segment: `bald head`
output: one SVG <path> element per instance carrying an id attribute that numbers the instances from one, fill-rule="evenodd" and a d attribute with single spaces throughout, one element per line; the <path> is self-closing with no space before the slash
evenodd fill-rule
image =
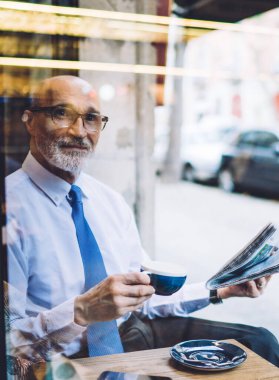
<path id="1" fill-rule="evenodd" d="M 50 106 L 55 105 L 67 98 L 73 101 L 76 99 L 79 101 L 85 101 L 86 103 L 92 101 L 97 109 L 99 108 L 99 103 L 97 93 L 88 82 L 76 76 L 66 75 L 62 75 L 45 79 L 38 83 L 33 93 L 32 98 L 32 107 L 45 106 Z"/>
<path id="2" fill-rule="evenodd" d="M 100 115 L 99 104 L 96 92 L 89 83 L 78 77 L 68 75 L 64 76 L 57 76 L 46 79 L 38 83 L 33 94 L 33 102 L 31 107 L 24 111 L 22 118 L 31 136 L 30 147 L 31 152 L 38 162 L 48 170 L 58 176 L 59 176 L 72 184 L 86 161 L 92 154 L 99 139 L 100 132 L 107 121 L 107 116 Z"/>

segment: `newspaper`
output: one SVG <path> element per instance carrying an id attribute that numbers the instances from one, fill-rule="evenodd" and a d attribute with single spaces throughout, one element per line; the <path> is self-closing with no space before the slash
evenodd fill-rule
<path id="1" fill-rule="evenodd" d="M 207 288 L 211 290 L 232 285 L 235 285 L 264 276 L 273 274 L 279 271 L 279 232 L 277 227 L 273 224 L 269 223 L 239 252 L 212 277 L 206 283 Z"/>

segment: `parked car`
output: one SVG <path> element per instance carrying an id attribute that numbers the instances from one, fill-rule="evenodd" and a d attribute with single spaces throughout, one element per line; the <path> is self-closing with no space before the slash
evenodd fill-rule
<path id="1" fill-rule="evenodd" d="M 184 136 L 182 142 L 181 150 L 182 170 L 181 169 L 182 179 L 190 181 L 209 182 L 217 182 L 221 163 L 222 155 L 230 142 L 235 135 L 237 130 L 236 127 L 230 126 L 223 128 L 198 131 L 189 135 Z"/>
<path id="2" fill-rule="evenodd" d="M 224 190 L 230 192 L 237 190 L 254 190 L 269 193 L 279 194 L 279 131 L 267 130 L 249 130 L 241 132 L 223 155 L 218 177 L 219 186 Z"/>

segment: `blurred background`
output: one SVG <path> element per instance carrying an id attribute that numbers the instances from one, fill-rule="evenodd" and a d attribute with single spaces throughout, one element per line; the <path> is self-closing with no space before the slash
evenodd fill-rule
<path id="1" fill-rule="evenodd" d="M 21 120 L 21 113 L 29 103 L 32 89 L 39 80 L 53 75 L 66 74 L 78 75 L 93 84 L 100 97 L 102 113 L 109 116 L 109 122 L 99 143 L 95 156 L 86 168 L 87 172 L 121 192 L 134 212 L 144 247 L 151 257 L 180 263 L 188 268 L 188 282 L 205 281 L 215 272 L 268 222 L 279 220 L 279 14 L 278 1 L 244 0 L 237 2 L 233 0 L 156 0 L 47 0 L 41 1 L 0 1 L 0 85 L 1 155 L 6 175 L 19 168 L 28 150 L 28 137 Z M 265 295 L 257 300 L 228 300 L 221 306 L 211 306 L 195 316 L 266 326 L 279 337 L 279 328 L 276 313 L 279 306 L 276 290 L 279 285 L 278 276 L 273 279 Z"/>

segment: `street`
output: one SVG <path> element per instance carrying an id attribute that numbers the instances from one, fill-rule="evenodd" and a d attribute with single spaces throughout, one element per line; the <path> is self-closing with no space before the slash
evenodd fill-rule
<path id="1" fill-rule="evenodd" d="M 173 184 L 162 183 L 159 178 L 156 188 L 156 248 L 155 253 L 156 259 L 179 263 L 187 268 L 188 278 L 188 283 L 205 281 L 216 272 L 233 256 L 266 224 L 271 221 L 279 225 L 279 201 L 263 199 L 241 194 L 228 194 L 217 188 L 184 182 Z M 210 319 L 249 324 L 269 328 L 279 339 L 279 325 L 278 321 L 279 301 L 278 293 L 279 285 L 279 274 L 272 278 L 263 296 L 257 299 L 237 298 L 225 300 L 223 305 L 212 305 L 203 310 L 196 312 L 193 316 Z"/>

